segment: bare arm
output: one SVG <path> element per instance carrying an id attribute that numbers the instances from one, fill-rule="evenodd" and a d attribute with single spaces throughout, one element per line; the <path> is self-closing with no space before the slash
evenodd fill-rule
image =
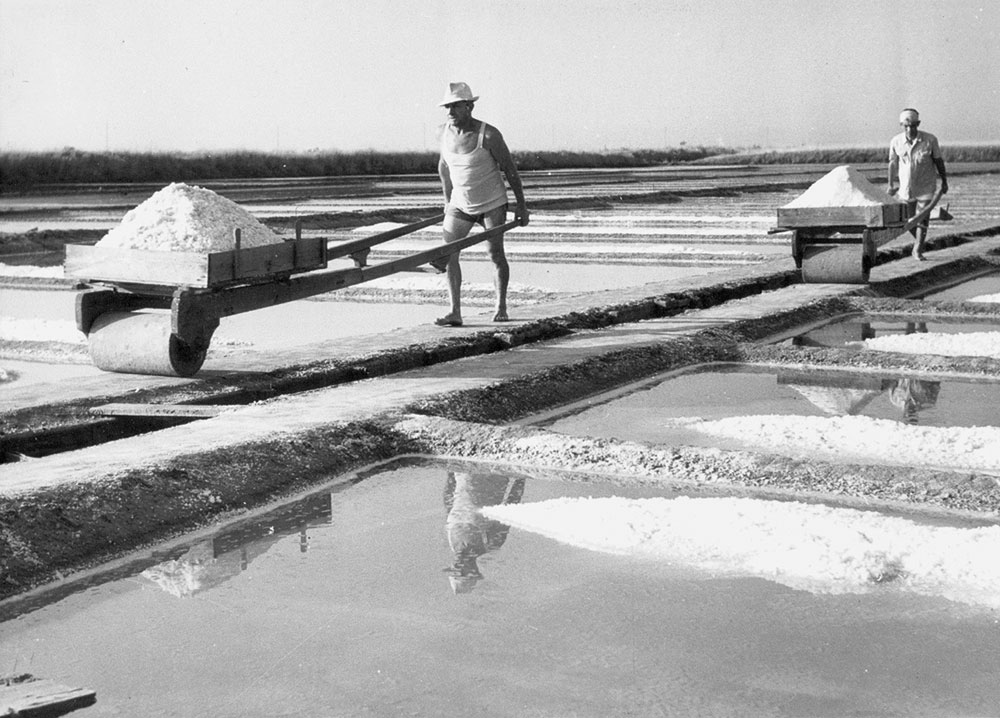
<path id="1" fill-rule="evenodd" d="M 898 172 L 898 167 L 899 159 L 892 147 L 890 145 L 888 167 L 888 172 L 887 193 L 891 196 L 896 195 L 899 189 Z"/>
<path id="2" fill-rule="evenodd" d="M 450 177 L 450 172 L 448 166 L 443 157 L 439 159 L 438 166 L 438 173 L 441 180 L 445 203 L 445 204 L 449 204 L 453 189 L 453 184 Z"/>
<path id="3" fill-rule="evenodd" d="M 948 186 L 947 175 L 944 161 L 942 157 L 933 158 L 933 160 L 941 180 L 941 184 L 942 194 L 946 194 L 948 191 Z"/>
<path id="4" fill-rule="evenodd" d="M 522 182 L 509 149 L 500 131 L 488 124 L 484 136 L 484 147 L 488 149 L 498 164 L 515 196 L 516 201 L 515 218 L 522 226 L 528 225 L 529 216 L 526 206 Z"/>

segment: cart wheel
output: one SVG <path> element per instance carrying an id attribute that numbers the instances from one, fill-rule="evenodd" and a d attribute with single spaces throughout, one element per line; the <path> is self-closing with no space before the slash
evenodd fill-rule
<path id="1" fill-rule="evenodd" d="M 107 312 L 98 316 L 93 322 L 88 338 L 90 355 L 94 365 L 103 370 L 113 372 L 188 377 L 198 372 L 204 362 L 208 349 L 207 345 L 200 349 L 184 342 L 171 332 L 171 314 L 159 312 Z"/>
<path id="2" fill-rule="evenodd" d="M 832 283 L 863 284 L 868 282 L 870 271 L 870 260 L 865 256 L 860 245 L 810 245 L 803 248 L 801 270 L 803 281 L 807 283 Z"/>

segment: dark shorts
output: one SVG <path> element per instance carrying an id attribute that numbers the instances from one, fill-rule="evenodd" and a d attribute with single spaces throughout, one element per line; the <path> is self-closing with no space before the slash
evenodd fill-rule
<path id="1" fill-rule="evenodd" d="M 498 212 L 502 209 L 505 217 L 508 206 L 506 202 L 505 204 L 484 213 L 474 215 L 467 213 L 462 210 L 453 207 L 449 205 L 446 210 L 446 214 L 475 224 L 479 224 L 485 228 L 485 218 L 493 213 Z"/>

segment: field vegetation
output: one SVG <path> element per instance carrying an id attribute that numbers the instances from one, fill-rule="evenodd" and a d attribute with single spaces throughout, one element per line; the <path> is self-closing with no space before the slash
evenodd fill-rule
<path id="1" fill-rule="evenodd" d="M 275 153 L 242 151 L 203 153 L 88 152 L 67 148 L 60 152 L 0 153 L 0 190 L 20 190 L 51 184 L 95 183 L 99 184 L 193 182 L 209 180 L 320 177 L 362 175 L 399 175 L 436 173 L 437 152 L 327 152 Z M 514 152 L 520 170 L 590 169 L 644 167 L 678 164 L 818 164 L 835 165 L 885 162 L 886 147 L 826 148 L 777 150 L 751 149 L 747 150 L 719 147 L 683 146 L 674 148 L 590 152 L 558 151 Z M 1000 162 L 1000 144 L 943 146 L 946 161 L 951 162 Z"/>
<path id="2" fill-rule="evenodd" d="M 696 160 L 695 164 L 734 164 L 749 165 L 784 164 L 818 164 L 833 165 L 882 163 L 887 161 L 888 143 L 883 147 L 852 147 L 768 150 L 758 149 L 742 151 L 733 151 L 726 154 L 719 154 Z M 1000 162 L 1000 144 L 961 144 L 941 147 L 946 162 L 966 163 L 979 162 Z"/>
<path id="3" fill-rule="evenodd" d="M 242 151 L 209 153 L 162 153 L 88 152 L 67 148 L 61 152 L 29 153 L 0 153 L 0 189 L 23 189 L 49 184 L 157 182 L 165 183 L 228 179 L 294 178 L 363 175 L 397 175 L 437 173 L 437 152 L 335 152 L 271 153 Z M 521 170 L 634 167 L 653 166 L 691 161 L 730 151 L 697 147 L 684 147 L 659 150 L 644 150 L 609 152 L 515 152 L 515 160 Z"/>

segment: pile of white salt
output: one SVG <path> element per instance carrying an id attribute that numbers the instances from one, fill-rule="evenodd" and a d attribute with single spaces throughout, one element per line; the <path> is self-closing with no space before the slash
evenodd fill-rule
<path id="1" fill-rule="evenodd" d="M 867 180 L 863 175 L 852 167 L 845 165 L 837 167 L 812 184 L 803 194 L 784 206 L 785 208 L 818 207 L 862 206 L 899 203 L 898 199 L 890 196 Z"/>
<path id="2" fill-rule="evenodd" d="M 490 506 L 481 510 L 485 517 L 565 543 L 600 552 L 654 560 L 703 572 L 711 576 L 754 576 L 818 594 L 843 594 L 895 589 L 994 609 L 1000 607 L 1000 563 L 995 560 L 1000 547 L 1000 526 L 973 528 L 926 525 L 905 518 L 864 511 L 795 502 L 736 498 L 658 498 L 634 499 L 610 498 L 563 498 L 531 503 Z"/>
<path id="3" fill-rule="evenodd" d="M 154 194 L 125 215 L 119 225 L 108 232 L 95 246 L 109 248 L 200 253 L 231 250 L 235 248 L 234 229 L 241 230 L 241 246 L 245 248 L 280 243 L 282 239 L 242 207 L 210 190 L 181 183 L 172 183 Z"/>

